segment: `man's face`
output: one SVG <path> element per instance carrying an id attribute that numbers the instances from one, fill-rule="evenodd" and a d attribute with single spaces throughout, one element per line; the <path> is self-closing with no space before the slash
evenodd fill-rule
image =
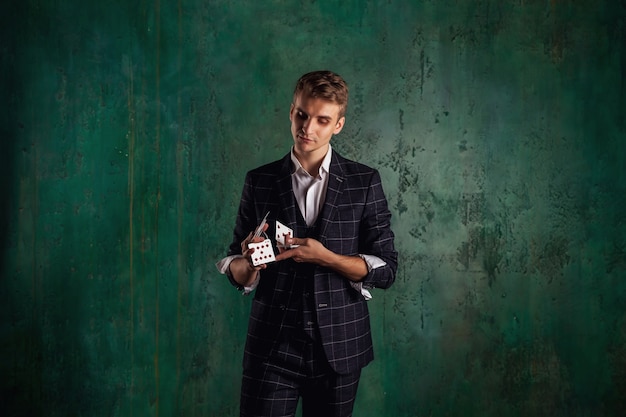
<path id="1" fill-rule="evenodd" d="M 312 98 L 306 95 L 298 94 L 295 98 L 291 106 L 290 112 L 291 130 L 294 141 L 294 149 L 297 156 L 318 158 L 322 158 L 326 153 L 328 149 L 328 145 L 333 135 L 338 134 L 342 129 L 345 121 L 345 117 L 339 117 L 340 107 L 338 104 L 318 98 Z"/>

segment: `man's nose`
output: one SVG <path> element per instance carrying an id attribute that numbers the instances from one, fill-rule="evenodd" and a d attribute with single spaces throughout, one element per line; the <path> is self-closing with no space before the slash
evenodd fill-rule
<path id="1" fill-rule="evenodd" d="M 312 129 L 312 124 L 311 119 L 308 119 L 303 122 L 302 129 L 305 134 L 308 134 Z"/>

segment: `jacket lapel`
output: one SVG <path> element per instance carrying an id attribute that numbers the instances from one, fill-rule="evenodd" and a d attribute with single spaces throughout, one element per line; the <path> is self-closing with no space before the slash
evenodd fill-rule
<path id="1" fill-rule="evenodd" d="M 277 188 L 280 202 L 281 212 L 275 214 L 277 220 L 294 230 L 296 229 L 297 216 L 296 212 L 297 206 L 293 192 L 292 186 L 291 171 L 292 171 L 290 154 L 287 154 L 282 163 L 280 173 L 278 177 Z"/>
<path id="2" fill-rule="evenodd" d="M 328 184 L 325 201 L 321 213 L 319 220 L 319 237 L 321 242 L 325 245 L 326 237 L 326 231 L 336 214 L 337 208 L 337 203 L 339 202 L 345 186 L 344 181 L 345 178 L 336 152 L 333 150 L 331 161 Z"/>

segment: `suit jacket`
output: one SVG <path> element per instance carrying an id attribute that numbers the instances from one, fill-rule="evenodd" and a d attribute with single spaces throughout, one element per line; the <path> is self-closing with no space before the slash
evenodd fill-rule
<path id="1" fill-rule="evenodd" d="M 371 270 L 362 282 L 365 288 L 388 288 L 394 281 L 397 268 L 397 253 L 394 247 L 394 236 L 389 224 L 391 216 L 383 190 L 379 173 L 374 169 L 344 158 L 333 150 L 325 202 L 318 217 L 319 241 L 331 251 L 344 255 L 372 254 L 387 262 L 385 266 Z M 354 372 L 374 360 L 368 308 L 364 297 L 351 286 L 346 278 L 327 268 L 312 264 L 314 306 L 323 347 L 330 366 L 338 373 Z M 293 194 L 291 177 L 292 169 L 290 155 L 286 154 L 285 158 L 247 172 L 229 256 L 241 253 L 240 243 L 261 221 L 268 211 L 268 234 L 273 239 L 276 219 L 296 231 L 298 205 Z M 302 301 L 302 290 L 295 291 L 295 263 L 291 260 L 269 263 L 261 273 L 259 284 L 255 291 L 251 309 L 243 366 L 248 367 L 266 359 L 277 340 L 290 307 Z"/>

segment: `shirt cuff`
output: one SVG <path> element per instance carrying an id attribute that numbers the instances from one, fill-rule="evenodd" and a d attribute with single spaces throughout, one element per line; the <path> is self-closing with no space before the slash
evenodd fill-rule
<path id="1" fill-rule="evenodd" d="M 386 265 L 386 262 L 382 260 L 382 259 L 378 257 L 373 255 L 369 255 L 359 254 L 360 257 L 365 260 L 366 263 L 368 267 L 368 271 L 370 271 L 377 268 L 382 267 Z"/>
<path id="2" fill-rule="evenodd" d="M 368 272 L 372 270 L 387 265 L 384 261 L 378 257 L 373 255 L 369 255 L 359 254 L 359 255 L 366 263 L 368 270 Z M 350 284 L 355 290 L 360 292 L 363 297 L 367 300 L 373 299 L 369 290 L 363 287 L 363 282 L 352 282 L 351 280 Z"/>
<path id="3" fill-rule="evenodd" d="M 219 272 L 228 276 L 231 282 L 235 283 L 229 268 L 231 262 L 235 259 L 244 257 L 241 255 L 232 255 L 224 258 L 217 262 L 216 266 Z M 249 286 L 239 286 L 244 295 L 248 295 L 250 293 L 255 290 L 258 285 L 259 281 L 259 274 L 257 271 L 257 276 L 254 282 Z"/>

